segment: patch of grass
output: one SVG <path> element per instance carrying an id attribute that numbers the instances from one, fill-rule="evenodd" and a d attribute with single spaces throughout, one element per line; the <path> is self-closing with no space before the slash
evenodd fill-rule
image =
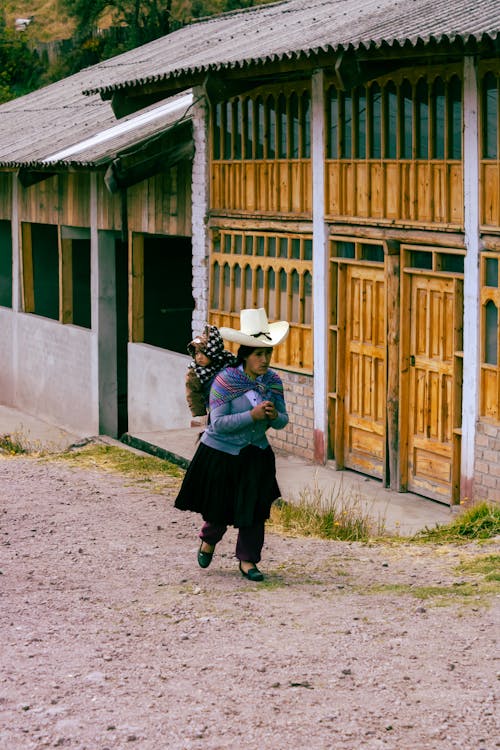
<path id="1" fill-rule="evenodd" d="M 326 496 L 321 488 L 315 486 L 311 488 L 306 488 L 300 493 L 298 502 L 281 502 L 274 505 L 271 510 L 270 527 L 285 534 L 349 541 L 366 541 L 374 536 L 382 536 L 385 532 L 385 524 L 383 519 L 373 517 L 359 497 L 341 495 L 339 491 Z"/>
<path id="2" fill-rule="evenodd" d="M 431 530 L 427 527 L 412 537 L 411 541 L 422 542 L 449 543 L 466 542 L 491 538 L 500 534 L 500 506 L 485 502 L 480 502 L 466 509 L 450 523 L 445 525 L 438 525 Z"/>
<path id="3" fill-rule="evenodd" d="M 489 555 L 483 555 L 473 560 L 469 560 L 461 563 L 457 568 L 458 571 L 473 574 L 482 575 L 486 581 L 500 582 L 500 555 L 496 554 L 491 554 Z"/>
<path id="4" fill-rule="evenodd" d="M 98 469 L 124 475 L 138 482 L 151 483 L 150 491 L 162 492 L 166 483 L 171 486 L 180 482 L 185 473 L 183 469 L 175 464 L 153 456 L 142 455 L 126 449 L 110 445 L 91 444 L 85 447 L 59 454 L 51 459 L 64 461 L 73 466 L 80 468 Z"/>
<path id="5" fill-rule="evenodd" d="M 16 431 L 10 434 L 0 435 L 0 453 L 12 456 L 26 454 L 32 454 L 36 453 L 41 454 L 41 450 L 40 446 L 32 442 L 24 432 L 20 431 Z"/>

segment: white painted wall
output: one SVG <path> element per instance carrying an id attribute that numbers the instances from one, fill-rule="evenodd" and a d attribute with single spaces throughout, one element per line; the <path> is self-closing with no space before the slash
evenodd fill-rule
<path id="1" fill-rule="evenodd" d="M 12 405 L 14 398 L 13 339 L 13 329 L 15 314 L 9 308 L 0 307 L 0 403 L 4 405 Z"/>
<path id="2" fill-rule="evenodd" d="M 463 336 L 462 431 L 461 458 L 461 499 L 471 498 L 474 473 L 474 447 L 479 398 L 479 367 L 480 355 L 478 333 L 480 329 L 479 310 L 479 262 L 480 242 L 479 219 L 479 125 L 478 121 L 479 99 L 476 63 L 473 57 L 466 57 L 464 63 L 464 221 L 466 254 L 464 262 L 464 313 Z"/>
<path id="3" fill-rule="evenodd" d="M 151 346 L 143 343 L 128 343 L 128 432 L 133 435 L 148 432 L 187 428 L 191 423 L 191 415 L 187 406 L 185 395 L 185 376 L 190 360 L 189 356 Z"/>
<path id="4" fill-rule="evenodd" d="M 56 321 L 34 315 L 18 313 L 15 318 L 17 341 L 17 356 L 14 366 L 14 376 L 16 384 L 15 398 L 12 405 L 19 409 L 38 416 L 60 426 L 89 436 L 98 434 L 99 426 L 96 418 L 97 390 L 95 381 L 92 377 L 92 360 L 95 351 L 94 334 L 89 330 L 71 325 L 62 325 Z"/>
<path id="5" fill-rule="evenodd" d="M 193 334 L 197 335 L 203 328 L 204 324 L 207 320 L 209 303 L 208 296 L 209 250 L 209 236 L 206 223 L 209 200 L 209 160 L 207 134 L 208 130 L 208 114 L 204 90 L 200 87 L 194 87 L 193 92 L 194 102 L 192 110 L 193 116 L 193 134 L 195 149 L 192 170 L 192 257 L 193 279 L 193 295 L 195 302 L 195 308 L 193 312 L 192 325 Z"/>

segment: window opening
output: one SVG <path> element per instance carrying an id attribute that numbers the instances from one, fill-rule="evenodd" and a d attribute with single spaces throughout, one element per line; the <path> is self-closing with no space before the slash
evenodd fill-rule
<path id="1" fill-rule="evenodd" d="M 232 156 L 232 125 L 233 127 L 232 118 L 232 106 L 231 102 L 227 102 L 224 112 L 224 159 L 229 160 Z"/>
<path id="2" fill-rule="evenodd" d="M 252 99 L 247 98 L 245 102 L 245 108 L 246 116 L 244 119 L 245 145 L 245 159 L 253 159 L 253 139 L 254 135 L 253 130 L 253 108 L 254 104 Z"/>
<path id="3" fill-rule="evenodd" d="M 484 352 L 484 363 L 492 365 L 498 365 L 498 309 L 492 300 L 489 300 L 485 306 L 485 329 Z"/>
<path id="4" fill-rule="evenodd" d="M 302 119 L 301 130 L 301 157 L 308 159 L 311 155 L 311 101 L 309 92 L 305 91 L 302 95 L 301 102 Z"/>
<path id="5" fill-rule="evenodd" d="M 290 158 L 295 159 L 299 158 L 299 101 L 296 93 L 294 91 L 290 98 L 290 120 L 291 124 L 290 133 L 290 152 L 289 154 Z"/>
<path id="6" fill-rule="evenodd" d="M 485 286 L 494 288 L 498 288 L 498 258 L 492 258 L 488 257 L 484 259 L 485 273 Z"/>
<path id="7" fill-rule="evenodd" d="M 243 120 L 242 113 L 242 104 L 240 99 L 235 100 L 235 110 L 234 133 L 234 159 L 242 159 L 242 124 Z"/>
<path id="8" fill-rule="evenodd" d="M 370 91 L 371 104 L 370 113 L 370 156 L 373 158 L 381 158 L 382 152 L 382 96 L 379 84 L 376 83 L 371 86 Z"/>
<path id="9" fill-rule="evenodd" d="M 332 159 L 338 158 L 338 134 L 339 108 L 338 95 L 335 87 L 331 87 L 329 91 L 328 126 L 328 157 Z"/>
<path id="10" fill-rule="evenodd" d="M 448 156 L 452 159 L 460 159 L 462 150 L 462 97 L 461 82 L 457 76 L 453 76 L 450 81 L 448 94 L 449 106 L 449 133 Z"/>
<path id="11" fill-rule="evenodd" d="M 391 80 L 385 88 L 385 119 L 386 123 L 385 130 L 385 157 L 392 159 L 397 157 L 397 93 L 396 86 Z"/>
<path id="12" fill-rule="evenodd" d="M 443 80 L 439 77 L 434 81 L 432 102 L 433 114 L 433 158 L 443 159 L 445 155 L 445 86 Z"/>
<path id="13" fill-rule="evenodd" d="M 412 250 L 408 254 L 408 267 L 418 269 L 428 270 L 432 270 L 433 265 L 432 260 L 432 253 L 429 252 Z"/>
<path id="14" fill-rule="evenodd" d="M 262 97 L 258 97 L 255 102 L 256 114 L 256 128 L 257 132 L 255 154 L 256 159 L 264 159 L 264 144 L 265 122 L 264 104 Z"/>
<path id="15" fill-rule="evenodd" d="M 58 230 L 56 225 L 31 224 L 31 240 L 32 252 L 34 309 L 28 311 L 38 315 L 57 320 L 59 319 L 59 265 Z"/>
<path id="16" fill-rule="evenodd" d="M 280 94 L 278 101 L 278 158 L 287 158 L 288 154 L 288 150 L 287 146 L 288 142 L 288 128 L 287 105 L 286 99 L 284 95 Z"/>
<path id="17" fill-rule="evenodd" d="M 419 79 L 416 89 L 416 110 L 417 146 L 417 158 L 422 159 L 427 159 L 429 152 L 429 116 L 428 87 L 427 82 L 423 79 Z"/>
<path id="18" fill-rule="evenodd" d="M 191 321 L 194 302 L 192 295 L 192 261 L 191 242 L 189 238 L 165 236 L 161 237 L 145 236 L 143 240 L 144 254 L 144 330 L 143 339 L 144 343 L 178 352 L 185 353 L 186 342 L 191 338 Z M 216 294 L 218 282 L 214 284 Z"/>
<path id="19" fill-rule="evenodd" d="M 12 304 L 12 246 L 11 223 L 8 221 L 0 220 L 0 306 L 11 308 Z"/>
<path id="20" fill-rule="evenodd" d="M 356 136 L 356 156 L 359 158 L 366 158 L 366 130 L 367 126 L 366 107 L 366 91 L 364 87 L 359 87 L 356 93 L 357 119 Z"/>
<path id="21" fill-rule="evenodd" d="M 496 159 L 498 155 L 498 107 L 499 101 L 497 79 L 493 73 L 489 72 L 485 75 L 483 82 L 483 154 L 485 159 Z"/>
<path id="22" fill-rule="evenodd" d="M 352 97 L 347 94 L 343 94 L 341 101 L 343 105 L 343 116 L 341 128 L 342 128 L 341 157 L 344 158 L 352 158 L 352 129 L 353 125 L 352 120 Z"/>
<path id="23" fill-rule="evenodd" d="M 75 325 L 87 328 L 91 328 L 91 263 L 90 240 L 83 239 L 81 240 L 73 239 L 72 244 L 72 307 L 73 313 L 71 322 Z"/>
<path id="24" fill-rule="evenodd" d="M 267 100 L 267 157 L 270 159 L 274 159 L 276 155 L 276 112 L 274 99 L 271 95 Z"/>
<path id="25" fill-rule="evenodd" d="M 445 253 L 443 254 L 439 254 L 440 266 L 440 270 L 447 272 L 464 274 L 464 256 L 456 254 L 449 254 Z"/>
<path id="26" fill-rule="evenodd" d="M 401 89 L 401 96 L 402 110 L 401 125 L 402 129 L 401 138 L 401 158 L 408 159 L 412 159 L 413 139 L 413 107 L 412 88 L 409 80 L 404 80 Z"/>
<path id="27" fill-rule="evenodd" d="M 214 120 L 213 137 L 213 147 L 214 159 L 219 160 L 221 157 L 221 147 L 220 149 L 221 138 L 222 104 L 220 103 L 216 105 L 215 112 Z"/>
<path id="28" fill-rule="evenodd" d="M 361 258 L 367 261 L 384 262 L 384 249 L 382 245 L 366 244 L 362 243 L 361 246 Z"/>

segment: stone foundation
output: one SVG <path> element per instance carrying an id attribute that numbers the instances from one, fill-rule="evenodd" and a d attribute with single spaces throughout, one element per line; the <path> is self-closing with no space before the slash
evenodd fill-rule
<path id="1" fill-rule="evenodd" d="M 473 493 L 475 501 L 487 500 L 500 504 L 500 465 L 499 461 L 500 451 L 500 424 L 485 422 L 478 422 L 476 430 Z"/>
<path id="2" fill-rule="evenodd" d="M 314 461 L 314 413 L 313 398 L 314 380 L 313 376 L 299 374 L 279 369 L 279 374 L 283 381 L 287 408 L 290 419 L 288 426 L 283 430 L 277 431 L 270 429 L 269 434 L 269 439 L 275 449 L 299 456 L 311 461 Z"/>

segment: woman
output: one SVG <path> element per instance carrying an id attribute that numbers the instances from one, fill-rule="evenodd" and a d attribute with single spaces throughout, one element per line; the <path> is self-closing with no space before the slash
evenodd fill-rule
<path id="1" fill-rule="evenodd" d="M 226 367 L 216 377 L 210 391 L 210 421 L 188 469 L 175 504 L 178 509 L 200 512 L 204 521 L 200 534 L 201 543 L 198 552 L 198 563 L 203 568 L 210 566 L 216 544 L 220 541 L 230 524 L 238 528 L 236 551 L 240 573 L 250 581 L 263 581 L 263 575 L 256 565 L 260 562 L 264 538 L 264 527 L 273 501 L 281 496 L 276 479 L 275 456 L 265 434 L 268 428 L 283 429 L 288 422 L 281 379 L 269 366 L 274 346 L 282 342 L 288 334 L 289 326 L 284 320 L 269 325 L 264 308 L 240 311 L 240 330 L 222 327 L 219 332 L 224 339 L 240 344 L 235 366 Z"/>

